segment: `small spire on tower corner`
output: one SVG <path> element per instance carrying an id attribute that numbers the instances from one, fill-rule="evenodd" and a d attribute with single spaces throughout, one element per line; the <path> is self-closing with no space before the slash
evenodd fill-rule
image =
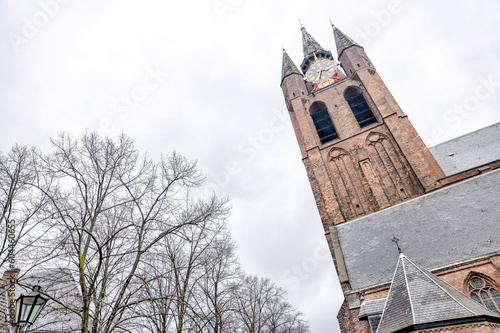
<path id="1" fill-rule="evenodd" d="M 338 56 L 340 57 L 340 56 L 344 50 L 352 46 L 359 46 L 356 42 L 349 37 L 340 30 L 330 21 L 332 27 L 335 40 L 337 49 Z"/>
<path id="2" fill-rule="evenodd" d="M 283 79 L 288 76 L 293 74 L 297 74 L 302 75 L 302 74 L 287 53 L 284 47 L 283 48 L 282 69 L 281 83 L 282 81 L 283 83 Z"/>

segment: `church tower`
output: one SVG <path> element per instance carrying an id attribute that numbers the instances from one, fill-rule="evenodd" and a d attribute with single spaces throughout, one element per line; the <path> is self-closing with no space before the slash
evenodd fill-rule
<path id="1" fill-rule="evenodd" d="M 317 202 L 325 228 L 344 222 L 434 190 L 440 186 L 438 180 L 445 175 L 384 83 L 363 48 L 334 26 L 332 26 L 341 66 L 344 72 L 339 69 L 330 51 L 324 50 L 302 26 L 302 37 L 304 58 L 299 70 L 283 50 L 282 89 Z"/>
<path id="2" fill-rule="evenodd" d="M 446 233 L 451 215 L 461 213 L 451 206 L 436 212 L 432 218 L 420 215 L 424 206 L 430 211 L 453 199 L 452 193 L 463 198 L 463 187 L 455 186 L 451 191 L 442 191 L 447 176 L 401 109 L 362 46 L 357 43 L 332 24 L 333 34 L 337 50 L 337 62 L 330 51 L 326 50 L 302 27 L 303 62 L 298 68 L 284 49 L 281 82 L 281 87 L 297 139 L 344 295 L 345 300 L 338 316 L 342 332 L 375 332 L 382 310 L 370 318 L 361 304 L 365 298 L 379 299 L 377 307 L 382 308 L 388 293 L 394 265 L 397 261 L 397 252 L 389 252 L 391 234 L 397 234 L 405 244 L 402 248 L 421 263 L 429 262 L 426 268 L 445 267 L 472 257 L 472 252 L 479 254 L 487 253 L 488 249 L 481 247 L 465 253 L 449 241 L 437 242 L 433 233 Z M 432 261 L 428 259 L 424 244 L 434 244 L 428 249 L 446 251 L 448 255 Z M 460 234 L 456 238 L 466 242 L 466 235 Z M 447 213 L 441 220 L 431 220 Z M 471 279 L 471 265 L 466 272 Z M 462 286 L 462 282 L 456 282 L 455 288 Z M 371 318 L 378 322 L 374 327 Z M 391 260 L 389 254 L 396 256 Z M 466 179 L 461 176 L 455 179 Z"/>

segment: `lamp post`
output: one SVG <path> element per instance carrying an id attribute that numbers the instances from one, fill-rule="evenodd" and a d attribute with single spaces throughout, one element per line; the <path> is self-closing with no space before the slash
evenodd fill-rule
<path id="1" fill-rule="evenodd" d="M 35 321 L 48 300 L 49 299 L 40 294 L 41 287 L 37 284 L 30 293 L 26 295 L 22 294 L 16 299 L 15 322 L 18 327 L 18 332 L 21 332 L 21 329 L 24 329 L 24 332 L 27 332 L 28 327 L 32 325 Z"/>

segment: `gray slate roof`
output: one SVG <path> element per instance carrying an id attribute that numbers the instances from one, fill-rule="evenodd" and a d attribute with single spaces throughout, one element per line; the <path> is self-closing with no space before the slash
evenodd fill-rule
<path id="1" fill-rule="evenodd" d="M 373 299 L 369 300 L 365 300 L 361 302 L 360 311 L 358 316 L 360 319 L 371 315 L 382 314 L 386 300 L 386 296 L 382 298 Z"/>
<path id="2" fill-rule="evenodd" d="M 498 123 L 487 127 L 429 148 L 431 152 L 447 176 L 449 176 L 500 159 L 500 123 Z"/>
<path id="3" fill-rule="evenodd" d="M 283 49 L 282 65 L 282 69 L 281 82 L 283 82 L 283 79 L 288 76 L 292 74 L 297 74 L 302 75 L 302 74 L 296 66 L 285 50 Z"/>
<path id="4" fill-rule="evenodd" d="M 393 235 L 400 239 L 400 245 L 403 251 L 421 265 L 433 269 L 462 261 L 479 257 L 487 254 L 500 253 L 500 172 L 500 168 L 475 177 L 357 219 L 336 226 L 348 276 L 353 290 L 360 290 L 377 284 L 386 283 L 391 280 L 398 254 L 395 244 L 390 241 Z"/>
<path id="5" fill-rule="evenodd" d="M 308 33 L 304 27 L 301 28 L 302 34 L 303 52 L 304 56 L 306 56 L 315 52 L 319 50 L 324 50 L 323 49 L 319 43 Z"/>
<path id="6" fill-rule="evenodd" d="M 345 49 L 351 46 L 356 45 L 360 46 L 353 40 L 340 30 L 334 25 L 332 23 L 332 27 L 335 40 L 336 43 L 337 53 L 339 57 Z"/>
<path id="7" fill-rule="evenodd" d="M 410 260 L 402 253 L 399 258 L 385 306 L 377 333 L 391 333 L 415 325 L 479 316 L 490 316 L 500 318 L 497 314 L 491 312 L 442 280 Z"/>

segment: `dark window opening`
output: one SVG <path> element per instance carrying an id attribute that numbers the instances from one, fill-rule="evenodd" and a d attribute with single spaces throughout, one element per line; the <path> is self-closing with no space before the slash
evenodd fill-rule
<path id="1" fill-rule="evenodd" d="M 332 140 L 338 138 L 338 136 L 325 104 L 321 102 L 316 102 L 311 105 L 310 112 L 312 118 L 317 132 L 320 139 L 321 143 L 324 143 Z"/>
<path id="2" fill-rule="evenodd" d="M 372 111 L 362 93 L 360 89 L 356 87 L 350 87 L 345 90 L 344 96 L 348 103 L 360 127 L 363 127 L 371 124 L 377 122 L 377 121 Z"/>
<path id="3" fill-rule="evenodd" d="M 403 199 L 407 199 L 407 196 L 404 190 L 405 189 L 400 189 Z"/>
<path id="4" fill-rule="evenodd" d="M 489 310 L 495 313 L 500 314 L 500 294 L 492 285 L 481 278 L 477 277 L 473 277 L 469 283 L 469 290 L 470 296 L 475 302 L 484 306 Z"/>

